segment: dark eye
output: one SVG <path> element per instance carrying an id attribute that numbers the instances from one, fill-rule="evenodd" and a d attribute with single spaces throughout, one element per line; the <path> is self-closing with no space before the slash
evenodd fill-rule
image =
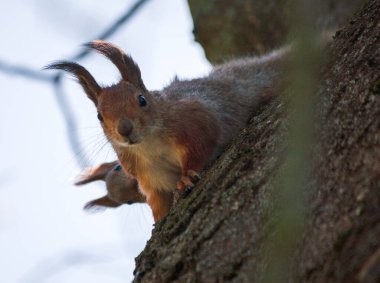
<path id="1" fill-rule="evenodd" d="M 115 171 L 121 171 L 122 169 L 121 165 L 116 165 L 114 168 Z"/>
<path id="2" fill-rule="evenodd" d="M 101 114 L 98 112 L 97 115 L 97 117 L 100 122 L 104 122 L 104 120 Z"/>
<path id="3" fill-rule="evenodd" d="M 139 103 L 140 106 L 143 107 L 147 105 L 147 103 L 145 97 L 143 95 L 139 95 L 138 99 Z"/>

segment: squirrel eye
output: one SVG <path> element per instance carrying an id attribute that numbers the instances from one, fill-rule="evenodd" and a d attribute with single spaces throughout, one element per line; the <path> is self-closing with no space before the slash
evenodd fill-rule
<path id="1" fill-rule="evenodd" d="M 140 106 L 143 107 L 147 105 L 147 102 L 144 96 L 143 95 L 139 95 L 138 99 L 139 103 Z"/>
<path id="2" fill-rule="evenodd" d="M 100 122 L 104 122 L 104 120 L 101 114 L 98 112 L 97 115 L 97 117 Z"/>
<path id="3" fill-rule="evenodd" d="M 114 169 L 116 171 L 121 171 L 122 169 L 121 164 L 120 166 L 119 164 L 115 166 Z"/>

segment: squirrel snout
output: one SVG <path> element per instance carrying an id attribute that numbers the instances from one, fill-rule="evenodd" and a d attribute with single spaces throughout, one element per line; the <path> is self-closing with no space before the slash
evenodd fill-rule
<path id="1" fill-rule="evenodd" d="M 118 125 L 118 129 L 117 129 L 119 134 L 123 137 L 129 139 L 129 137 L 131 134 L 133 129 L 133 125 L 131 121 L 128 119 L 121 119 Z"/>

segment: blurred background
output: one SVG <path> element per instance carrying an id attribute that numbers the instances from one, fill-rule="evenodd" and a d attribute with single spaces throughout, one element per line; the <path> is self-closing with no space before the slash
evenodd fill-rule
<path id="1" fill-rule="evenodd" d="M 85 203 L 105 194 L 104 184 L 99 182 L 82 187 L 73 186 L 73 179 L 84 167 L 115 159 L 113 151 L 107 144 L 97 120 L 95 108 L 79 86 L 68 76 L 63 76 L 60 83 L 53 83 L 54 72 L 39 71 L 45 65 L 55 60 L 75 58 L 82 50 L 81 44 L 97 38 L 110 28 L 114 27 L 107 40 L 120 46 L 133 57 L 140 67 L 145 84 L 150 89 L 159 89 L 170 83 L 176 74 L 181 78 L 193 78 L 207 73 L 210 67 L 200 46 L 194 42 L 192 33 L 193 25 L 186 0 L 156 0 L 146 1 L 126 0 L 99 1 L 49 0 L 16 0 L 3 3 L 0 21 L 2 43 L 0 47 L 0 92 L 1 96 L 0 143 L 0 272 L 0 282 L 12 283 L 17 282 L 127 282 L 133 279 L 134 259 L 142 250 L 151 233 L 153 222 L 150 209 L 145 205 L 128 205 L 98 213 L 90 214 L 82 210 Z M 115 67 L 100 55 L 88 54 L 77 61 L 86 67 L 101 85 L 117 82 L 120 76 Z M 118 25 L 113 24 L 127 15 L 133 15 Z"/>

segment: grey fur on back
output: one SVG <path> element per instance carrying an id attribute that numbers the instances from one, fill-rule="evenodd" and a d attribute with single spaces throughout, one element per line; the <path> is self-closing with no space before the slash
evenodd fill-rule
<path id="1" fill-rule="evenodd" d="M 215 66 L 208 76 L 199 79 L 185 80 L 175 80 L 160 92 L 161 98 L 170 101 L 178 101 L 182 99 L 195 100 L 201 103 L 206 107 L 212 110 L 219 119 L 221 127 L 221 135 L 220 152 L 239 130 L 244 127 L 254 112 L 264 103 L 274 96 L 278 94 L 283 75 L 283 68 L 291 48 L 287 47 L 272 52 L 267 55 L 259 57 L 250 57 L 233 60 L 227 63 L 221 65 Z"/>

